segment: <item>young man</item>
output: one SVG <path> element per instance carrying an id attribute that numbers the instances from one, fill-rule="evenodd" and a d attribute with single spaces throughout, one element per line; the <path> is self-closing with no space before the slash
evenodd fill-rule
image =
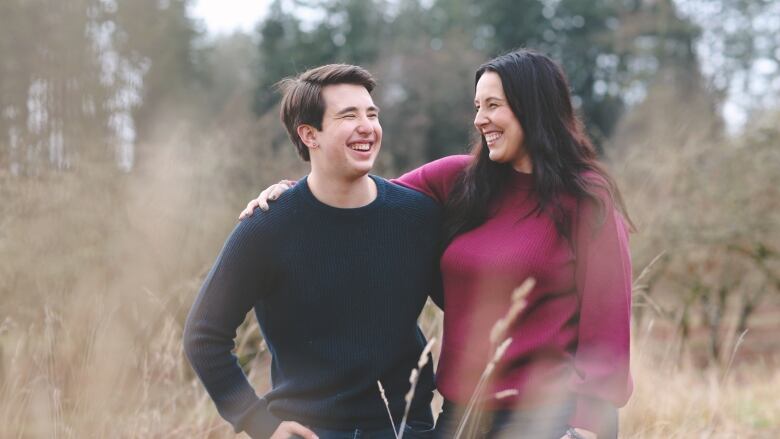
<path id="1" fill-rule="evenodd" d="M 428 294 L 438 293 L 438 271 L 440 211 L 430 198 L 368 174 L 381 147 L 382 131 L 371 95 L 376 81 L 363 68 L 347 65 L 324 65 L 283 81 L 282 120 L 302 159 L 311 162 L 311 173 L 281 197 L 272 211 L 258 213 L 238 224 L 224 246 L 190 311 L 184 331 L 185 353 L 222 415 L 238 431 L 244 431 L 254 438 L 283 439 L 297 435 L 306 438 L 392 438 L 396 437 L 376 383 L 382 381 L 395 423 L 401 422 L 410 375 L 426 342 L 416 322 Z M 262 398 L 257 397 L 232 353 L 237 328 L 253 308 L 272 356 L 272 390 Z M 419 430 L 433 427 L 430 405 L 434 384 L 430 363 L 421 373 L 409 417 L 411 425 Z M 403 437 L 426 437 L 426 433 L 410 428 Z"/>

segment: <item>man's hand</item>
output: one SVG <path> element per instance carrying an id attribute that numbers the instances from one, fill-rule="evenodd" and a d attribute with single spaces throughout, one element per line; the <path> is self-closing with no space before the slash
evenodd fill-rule
<path id="1" fill-rule="evenodd" d="M 316 434 L 304 426 L 296 422 L 290 421 L 283 421 L 269 439 L 287 439 L 296 437 L 300 437 L 306 439 L 318 439 Z"/>
<path id="2" fill-rule="evenodd" d="M 574 430 L 581 438 L 586 439 L 597 439 L 597 434 L 593 432 L 586 430 L 578 428 L 574 428 Z M 569 434 L 565 434 L 561 439 L 571 439 L 571 436 Z"/>
<path id="3" fill-rule="evenodd" d="M 260 207 L 261 210 L 266 211 L 269 209 L 268 202 L 270 200 L 272 201 L 277 199 L 283 192 L 291 188 L 296 183 L 289 180 L 281 180 L 281 181 L 268 187 L 259 194 L 257 198 L 250 201 L 244 211 L 242 211 L 238 219 L 241 220 L 252 215 L 254 209 Z"/>

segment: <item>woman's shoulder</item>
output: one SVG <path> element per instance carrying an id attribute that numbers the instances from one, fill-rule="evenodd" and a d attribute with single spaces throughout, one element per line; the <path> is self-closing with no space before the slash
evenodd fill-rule
<path id="1" fill-rule="evenodd" d="M 432 161 L 423 165 L 418 169 L 430 175 L 441 176 L 439 177 L 453 176 L 458 174 L 472 162 L 472 156 L 464 154 L 457 154 L 443 157 Z"/>
<path id="2" fill-rule="evenodd" d="M 619 194 L 610 177 L 595 170 L 588 170 L 581 174 L 590 196 L 580 199 L 579 214 L 579 220 L 597 227 L 609 223 L 614 225 L 618 225 L 626 230 L 631 230 L 630 224 L 625 217 L 620 205 Z"/>
<path id="3" fill-rule="evenodd" d="M 393 180 L 393 182 L 424 193 L 430 196 L 442 204 L 445 201 L 448 194 L 458 176 L 472 160 L 471 156 L 467 155 L 450 155 L 425 164 L 403 175 L 397 179 Z"/>
<path id="4" fill-rule="evenodd" d="M 586 188 L 593 196 L 597 198 L 599 202 L 608 205 L 612 205 L 613 191 L 612 183 L 610 181 L 605 175 L 595 170 L 585 170 L 580 175 L 585 184 Z"/>
<path id="5" fill-rule="evenodd" d="M 440 166 L 445 166 L 462 168 L 468 165 L 472 161 L 473 157 L 467 154 L 456 154 L 454 155 L 449 155 L 433 161 L 428 164 L 430 165 L 435 163 Z"/>
<path id="6" fill-rule="evenodd" d="M 583 171 L 579 174 L 588 185 L 597 186 L 608 186 L 608 181 L 606 177 L 601 173 L 594 170 L 588 170 Z"/>
<path id="7" fill-rule="evenodd" d="M 422 167 L 428 174 L 439 178 L 449 183 L 453 181 L 472 161 L 472 156 L 463 154 L 451 155 L 433 161 L 426 164 Z"/>

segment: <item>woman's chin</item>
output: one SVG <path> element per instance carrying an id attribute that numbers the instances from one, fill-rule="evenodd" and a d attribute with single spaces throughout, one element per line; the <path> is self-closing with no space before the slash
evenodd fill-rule
<path id="1" fill-rule="evenodd" d="M 489 159 L 494 162 L 498 163 L 502 163 L 506 162 L 506 161 L 498 151 L 492 150 L 490 151 L 489 152 Z"/>

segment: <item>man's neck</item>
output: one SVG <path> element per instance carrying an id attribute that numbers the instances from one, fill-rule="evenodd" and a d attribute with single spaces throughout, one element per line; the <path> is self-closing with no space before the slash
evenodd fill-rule
<path id="1" fill-rule="evenodd" d="M 365 206 L 374 201 L 377 195 L 377 189 L 376 184 L 373 179 L 366 175 L 353 180 L 343 179 L 327 178 L 312 170 L 307 179 L 308 186 L 313 195 L 321 202 L 327 205 L 338 208 L 356 208 Z"/>

